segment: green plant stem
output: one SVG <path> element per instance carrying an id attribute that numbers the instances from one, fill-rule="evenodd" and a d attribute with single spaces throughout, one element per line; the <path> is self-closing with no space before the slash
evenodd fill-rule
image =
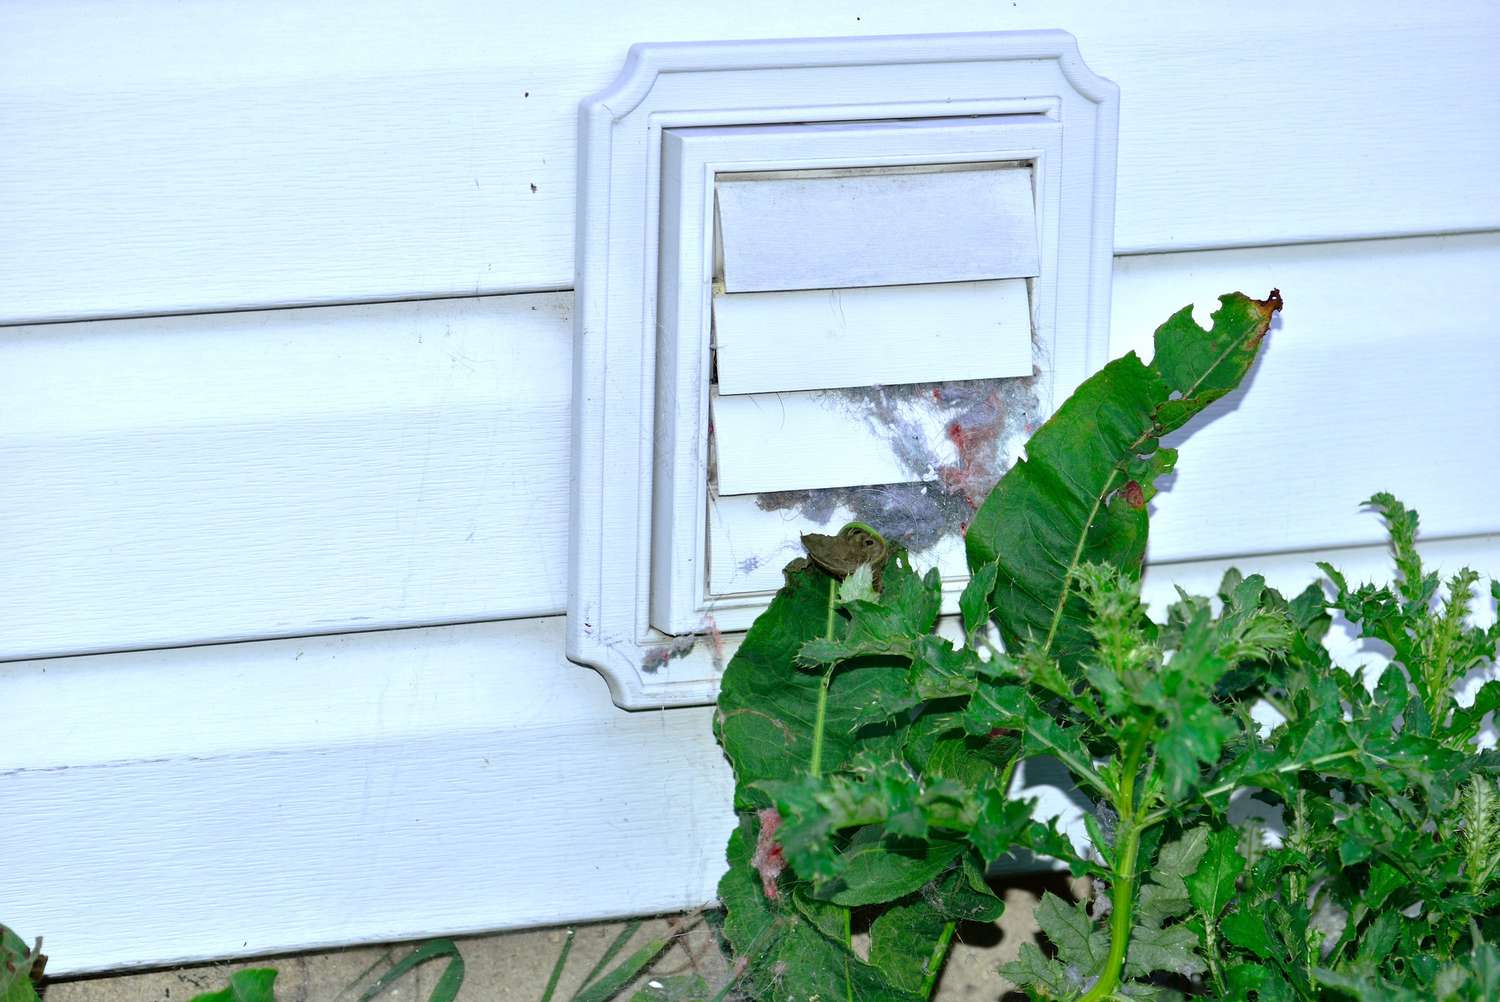
<path id="1" fill-rule="evenodd" d="M 1022 759 L 1021 753 L 1018 751 L 1001 770 L 998 784 L 998 788 L 1002 794 L 1009 796 L 1014 774 Z"/>
<path id="2" fill-rule="evenodd" d="M 816 706 L 812 747 L 809 763 L 809 773 L 815 777 L 821 774 L 824 736 L 829 688 L 834 668 L 830 667 L 822 676 Z"/>
<path id="3" fill-rule="evenodd" d="M 1116 866 L 1113 871 L 1112 889 L 1111 936 L 1110 950 L 1100 977 L 1086 994 L 1080 998 L 1080 1002 L 1099 1002 L 1110 997 L 1119 983 L 1128 947 L 1132 926 L 1135 891 L 1136 866 L 1141 830 L 1133 823 L 1121 826 L 1121 837 L 1116 846 Z"/>
<path id="4" fill-rule="evenodd" d="M 1128 949 L 1133 923 L 1138 857 L 1141 835 L 1148 826 L 1136 815 L 1135 782 L 1141 759 L 1155 728 L 1142 726 L 1127 749 L 1113 805 L 1119 819 L 1118 836 L 1114 849 L 1114 864 L 1112 868 L 1111 901 L 1110 949 L 1099 978 L 1078 1002 L 1096 1002 L 1111 997 L 1119 983 Z"/>
<path id="5" fill-rule="evenodd" d="M 822 757 L 828 697 L 834 667 L 830 666 L 824 673 L 821 680 L 816 706 L 809 769 L 811 775 L 816 776 L 821 775 Z M 832 640 L 834 634 L 837 586 L 838 582 L 830 577 L 825 639 Z"/>
<path id="6" fill-rule="evenodd" d="M 927 972 L 920 989 L 920 995 L 924 998 L 929 998 L 935 986 L 942 969 L 944 958 L 947 952 L 956 928 L 956 922 L 948 921 L 944 926 L 926 966 Z"/>
<path id="7" fill-rule="evenodd" d="M 1225 994 L 1225 988 L 1222 969 L 1219 960 L 1219 950 L 1217 942 L 1217 931 L 1215 918 L 1200 911 L 1204 928 L 1205 948 L 1204 952 L 1217 995 L 1221 997 Z"/>

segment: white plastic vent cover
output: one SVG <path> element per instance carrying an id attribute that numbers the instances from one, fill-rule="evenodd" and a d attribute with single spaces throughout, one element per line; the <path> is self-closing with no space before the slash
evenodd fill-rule
<path id="1" fill-rule="evenodd" d="M 603 672 L 619 705 L 634 709 L 711 701 L 741 632 L 769 602 L 803 531 L 831 531 L 855 516 L 909 545 L 917 562 L 938 565 L 952 595 L 965 580 L 961 531 L 971 510 L 1053 403 L 1105 360 L 1112 239 L 1116 89 L 1084 68 L 1071 37 L 1058 31 L 993 34 L 636 46 L 619 81 L 583 105 L 578 247 L 573 526 L 568 655 Z"/>

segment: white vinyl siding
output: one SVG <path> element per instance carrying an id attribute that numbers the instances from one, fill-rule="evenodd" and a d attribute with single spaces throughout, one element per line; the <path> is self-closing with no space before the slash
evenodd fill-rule
<path id="1" fill-rule="evenodd" d="M 0 483 L 7 558 L 0 567 L 7 621 L 0 652 L 18 658 L 559 614 L 566 605 L 570 296 L 542 295 L 12 328 L 0 334 L 0 463 L 21 475 Z M 1356 506 L 1376 490 L 1392 490 L 1421 511 L 1426 534 L 1448 537 L 1498 532 L 1495 478 L 1472 464 L 1494 454 L 1493 429 L 1500 426 L 1500 358 L 1487 322 L 1490 277 L 1500 268 L 1500 234 L 1125 257 L 1116 262 L 1111 354 L 1150 350 L 1150 334 L 1170 313 L 1194 301 L 1204 322 L 1218 292 L 1241 288 L 1261 295 L 1278 283 L 1288 302 L 1245 389 L 1218 404 L 1189 436 L 1173 487 L 1155 499 L 1151 559 L 1168 561 L 1376 542 L 1382 530 Z M 758 571 L 772 588 L 780 574 L 773 564 Z"/>
<path id="2" fill-rule="evenodd" d="M 191 7 L 148 0 L 114 4 L 104 20 L 83 0 L 0 6 L 0 134 L 6 191 L 0 207 L 5 292 L 0 323 L 564 289 L 573 283 L 577 102 L 613 80 L 633 42 L 1055 28 L 1072 31 L 1090 68 L 1122 88 L 1115 246 L 1122 254 L 1500 228 L 1496 181 L 1500 80 L 1493 71 L 1500 7 L 1481 0 L 1437 4 L 1242 2 L 1206 9 L 1194 0 L 1155 0 L 1147 7 L 1086 0 L 1016 4 L 953 0 L 921 6 L 889 0 L 721 5 L 675 0 L 642 7 L 575 0 L 539 5 L 338 0 L 316 5 L 209 0 Z"/>

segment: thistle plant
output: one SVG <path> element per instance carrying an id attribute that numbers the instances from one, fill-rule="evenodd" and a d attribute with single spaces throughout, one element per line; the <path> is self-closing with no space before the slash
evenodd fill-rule
<path id="1" fill-rule="evenodd" d="M 996 485 L 966 532 L 970 579 L 959 600 L 960 622 L 940 629 L 941 584 L 935 572 L 919 574 L 897 544 L 872 547 L 882 565 L 851 570 L 799 561 L 726 670 L 714 728 L 735 770 L 738 824 L 721 888 L 726 939 L 737 956 L 735 991 L 750 999 L 922 1000 L 931 996 L 959 922 L 994 920 L 1003 907 L 984 879 L 989 866 L 1022 850 L 1093 878 L 1093 901 L 1041 900 L 1036 918 L 1053 952 L 1028 944 L 1004 973 L 1036 1000 L 1500 998 L 1500 955 L 1491 944 L 1500 914 L 1497 758 L 1475 744 L 1486 717 L 1500 702 L 1500 682 L 1486 682 L 1466 704 L 1459 687 L 1493 658 L 1500 630 L 1470 624 L 1477 574 L 1459 571 L 1444 596 L 1416 552 L 1417 517 L 1386 494 L 1370 500 L 1390 526 L 1397 570 L 1395 587 L 1351 586 L 1337 573 L 1287 599 L 1258 576 L 1229 572 L 1213 599 L 1182 594 L 1158 622 L 1140 602 L 1150 498 L 1178 455 L 1159 443 L 1244 379 L 1281 300 L 1274 292 L 1264 300 L 1225 295 L 1207 331 L 1184 309 L 1158 328 L 1150 363 L 1128 354 L 1089 378 L 1029 441 L 1026 454 Z M 1037 757 L 1059 761 L 1093 807 L 1078 845 L 1012 789 L 1017 767 Z M 1323 642 L 1336 611 L 1391 649 L 1392 662 L 1375 680 L 1334 665 Z M 868 926 L 868 951 L 854 948 L 855 925 Z"/>

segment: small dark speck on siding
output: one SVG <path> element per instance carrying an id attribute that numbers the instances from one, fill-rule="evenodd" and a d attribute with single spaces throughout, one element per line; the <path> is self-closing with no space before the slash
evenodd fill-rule
<path id="1" fill-rule="evenodd" d="M 536 193 L 538 190 L 538 186 L 534 183 L 530 183 L 530 189 L 532 193 Z"/>

